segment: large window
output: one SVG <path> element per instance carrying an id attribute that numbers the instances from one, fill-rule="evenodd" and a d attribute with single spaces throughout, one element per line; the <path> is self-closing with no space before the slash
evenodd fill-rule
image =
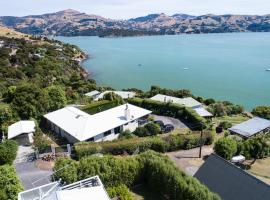
<path id="1" fill-rule="evenodd" d="M 121 131 L 121 127 L 116 127 L 114 130 L 115 135 L 116 134 L 119 134 Z"/>
<path id="2" fill-rule="evenodd" d="M 104 137 L 105 137 L 111 134 L 111 130 L 104 132 Z"/>

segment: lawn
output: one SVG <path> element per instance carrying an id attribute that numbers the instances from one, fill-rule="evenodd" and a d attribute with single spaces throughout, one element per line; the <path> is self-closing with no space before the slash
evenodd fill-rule
<path id="1" fill-rule="evenodd" d="M 220 122 L 225 121 L 232 123 L 232 125 L 235 125 L 243 122 L 249 119 L 248 117 L 241 115 L 238 115 L 234 116 L 229 116 L 217 117 L 213 119 L 213 123 L 214 122 L 218 125 Z"/>
<path id="2" fill-rule="evenodd" d="M 116 101 L 112 101 L 104 100 L 102 101 L 98 101 L 90 104 L 83 107 L 82 110 L 83 111 L 87 113 L 92 115 L 98 113 L 112 108 L 118 106 L 118 102 Z"/>
<path id="3" fill-rule="evenodd" d="M 131 191 L 131 192 L 133 196 L 134 200 L 163 200 L 160 196 L 155 193 L 151 192 L 147 187 L 148 186 L 142 185 L 141 185 L 134 187 Z"/>
<path id="4" fill-rule="evenodd" d="M 258 178 L 267 183 L 270 184 L 270 158 L 266 158 L 264 159 L 259 159 L 252 163 L 252 161 L 246 161 L 245 164 L 248 164 L 250 167 L 251 168 L 247 171 L 249 172 Z"/>

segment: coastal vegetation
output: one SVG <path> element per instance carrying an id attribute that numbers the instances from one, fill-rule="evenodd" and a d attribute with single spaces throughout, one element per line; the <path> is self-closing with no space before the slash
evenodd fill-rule
<path id="1" fill-rule="evenodd" d="M 270 120 L 270 106 L 259 106 L 257 107 L 252 110 L 252 114 L 253 114 L 255 115 L 263 118 L 268 119 Z"/>
<path id="2" fill-rule="evenodd" d="M 217 195 L 212 193 L 203 185 L 199 181 L 192 177 L 187 175 L 183 172 L 166 156 L 150 151 L 131 157 L 114 157 L 110 156 L 98 157 L 94 156 L 82 158 L 78 161 L 67 159 L 57 160 L 55 169 L 56 173 L 60 169 L 69 165 L 71 165 L 73 173 L 69 173 L 69 170 L 56 174 L 57 178 L 61 178 L 65 182 L 69 183 L 70 180 L 80 180 L 91 176 L 98 175 L 106 187 L 116 187 L 123 184 L 130 188 L 131 188 L 138 184 L 142 184 L 154 193 L 158 193 L 163 199 L 180 200 L 180 199 L 207 200 L 216 200 L 220 199 Z"/>

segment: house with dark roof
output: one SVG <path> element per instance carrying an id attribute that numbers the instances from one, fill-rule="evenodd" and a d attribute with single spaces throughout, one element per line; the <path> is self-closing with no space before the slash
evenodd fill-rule
<path id="1" fill-rule="evenodd" d="M 242 123 L 229 128 L 229 130 L 231 133 L 232 134 L 236 134 L 242 136 L 240 137 L 248 138 L 261 133 L 266 133 L 270 132 L 270 120 L 262 119 L 264 118 L 255 117 L 251 119 Z"/>
<path id="2" fill-rule="evenodd" d="M 206 185 L 210 190 L 216 193 L 224 200 L 270 200 L 270 186 L 255 177 L 233 164 L 229 162 L 215 154 L 211 154 L 197 172 L 194 176 L 202 183 Z"/>

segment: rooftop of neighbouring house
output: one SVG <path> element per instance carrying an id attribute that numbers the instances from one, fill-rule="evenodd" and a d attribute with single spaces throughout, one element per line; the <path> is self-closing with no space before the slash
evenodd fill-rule
<path id="1" fill-rule="evenodd" d="M 84 94 L 87 96 L 94 98 L 94 100 L 96 100 L 103 99 L 104 95 L 108 93 L 112 92 L 120 96 L 124 99 L 132 98 L 134 97 L 136 93 L 135 92 L 125 91 L 108 91 L 100 92 L 96 90 L 92 91 L 88 93 Z"/>
<path id="2" fill-rule="evenodd" d="M 91 199 L 106 200 L 110 200 L 110 199 L 101 181 L 98 176 L 96 176 L 65 186 L 61 186 L 60 182 L 55 182 L 45 185 L 29 190 L 19 193 L 18 198 L 18 200 L 75 200 L 73 199 L 80 200 L 87 200 Z"/>
<path id="3" fill-rule="evenodd" d="M 159 94 L 158 94 L 154 96 L 150 99 L 163 102 L 169 102 L 179 104 L 184 106 L 193 108 L 202 106 L 202 104 L 193 98 L 191 97 L 183 98 L 179 98 L 171 96 Z"/>
<path id="4" fill-rule="evenodd" d="M 22 134 L 27 133 L 31 133 L 35 132 L 35 122 L 33 121 L 22 120 L 24 121 L 19 121 L 13 124 L 8 127 L 8 139 L 11 139 Z"/>
<path id="5" fill-rule="evenodd" d="M 231 131 L 237 134 L 241 135 L 245 137 L 250 137 L 270 127 L 270 120 L 262 119 L 264 118 L 255 117 L 251 119 L 240 124 L 234 126 L 228 129 Z"/>
<path id="6" fill-rule="evenodd" d="M 224 200 L 263 200 L 270 199 L 270 186 L 253 176 L 248 173 L 235 165 L 214 154 L 211 154 L 204 163 L 199 169 L 194 176 L 202 183 L 206 185 L 211 191 L 216 193 Z"/>
<path id="7" fill-rule="evenodd" d="M 151 111 L 129 104 L 124 104 L 102 112 L 92 115 L 90 115 L 74 107 L 66 107 L 56 111 L 44 115 L 44 117 L 80 141 L 84 141 L 97 135 L 103 133 L 112 129 L 120 126 L 147 115 L 151 113 Z M 125 110 L 128 108 L 130 112 L 130 117 L 128 120 L 125 116 Z"/>

